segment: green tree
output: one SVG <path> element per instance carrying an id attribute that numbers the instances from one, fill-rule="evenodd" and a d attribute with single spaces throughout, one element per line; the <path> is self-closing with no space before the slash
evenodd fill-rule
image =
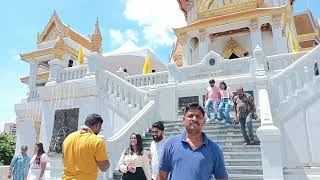
<path id="1" fill-rule="evenodd" d="M 15 150 L 15 136 L 7 134 L 3 132 L 1 133 L 0 134 L 0 164 L 9 165 L 14 154 Z"/>

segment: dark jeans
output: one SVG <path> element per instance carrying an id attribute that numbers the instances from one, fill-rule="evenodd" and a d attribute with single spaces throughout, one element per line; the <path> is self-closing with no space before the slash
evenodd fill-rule
<path id="1" fill-rule="evenodd" d="M 240 117 L 239 120 L 241 127 L 241 131 L 244 138 L 247 143 L 250 143 L 250 139 L 252 142 L 254 139 L 252 123 L 252 113 L 248 113 L 250 114 L 246 114 L 248 115 L 244 117 Z M 246 127 L 246 125 L 248 129 L 248 133 L 247 135 Z"/>

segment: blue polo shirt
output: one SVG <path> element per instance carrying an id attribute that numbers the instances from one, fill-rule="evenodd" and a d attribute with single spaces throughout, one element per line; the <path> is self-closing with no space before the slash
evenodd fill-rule
<path id="1" fill-rule="evenodd" d="M 186 132 L 175 136 L 167 140 L 163 152 L 162 157 L 160 160 L 159 170 L 163 171 L 170 172 L 170 176 L 169 180 L 211 180 L 213 174 L 216 179 L 221 179 L 228 178 L 227 170 L 225 166 L 223 153 L 217 144 L 213 142 L 203 133 L 203 144 L 197 149 L 193 150 L 189 144 L 186 140 Z"/>

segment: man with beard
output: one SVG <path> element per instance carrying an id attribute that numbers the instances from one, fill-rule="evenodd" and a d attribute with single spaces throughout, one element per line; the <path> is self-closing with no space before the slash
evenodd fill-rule
<path id="1" fill-rule="evenodd" d="M 154 180 L 155 180 L 157 175 L 159 171 L 159 162 L 161 154 L 162 154 L 165 142 L 164 133 L 164 127 L 163 123 L 159 121 L 160 122 L 155 122 L 152 126 L 152 133 L 153 141 L 151 142 L 150 151 L 152 160 L 151 160 L 152 178 Z"/>
<path id="2" fill-rule="evenodd" d="M 213 174 L 216 180 L 227 180 L 228 176 L 225 165 L 223 153 L 219 146 L 208 138 L 204 132 L 202 132 L 205 125 L 204 111 L 200 105 L 195 103 L 187 107 L 184 114 L 183 121 L 186 131 L 167 140 L 166 144 L 165 144 L 162 156 L 160 160 L 159 169 L 157 180 L 167 180 L 169 173 L 170 173 L 169 180 L 194 180 L 198 179 L 205 180 L 211 180 Z"/>

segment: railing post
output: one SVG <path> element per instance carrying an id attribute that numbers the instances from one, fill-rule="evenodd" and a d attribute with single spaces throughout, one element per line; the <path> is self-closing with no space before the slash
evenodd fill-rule
<path id="1" fill-rule="evenodd" d="M 280 139 L 280 132 L 278 127 L 274 126 L 271 113 L 269 101 L 268 93 L 266 89 L 260 89 L 259 92 L 260 115 L 261 119 L 261 127 L 259 127 L 257 131 L 257 135 L 261 142 L 261 152 L 263 168 L 263 180 L 283 180 L 283 172 L 281 152 Z"/>

